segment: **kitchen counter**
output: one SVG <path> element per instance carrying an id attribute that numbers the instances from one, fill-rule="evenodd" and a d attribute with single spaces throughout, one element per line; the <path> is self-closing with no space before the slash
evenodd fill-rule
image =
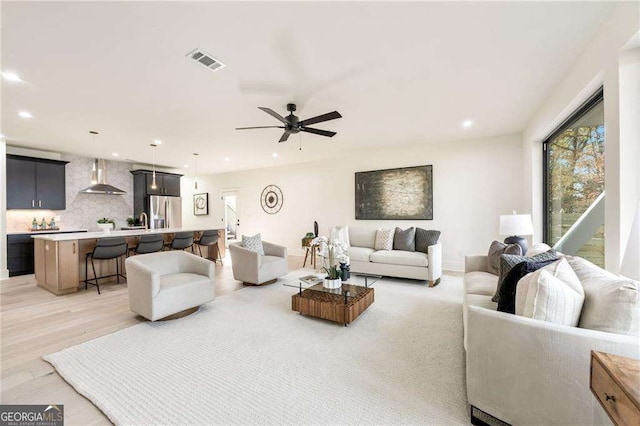
<path id="1" fill-rule="evenodd" d="M 127 237 L 149 234 L 168 234 L 180 232 L 200 232 L 204 230 L 214 229 L 216 228 L 163 228 L 148 230 L 141 229 L 131 230 L 114 230 L 107 233 L 100 231 L 82 232 L 74 233 L 39 235 L 39 233 L 34 233 L 32 238 L 37 239 L 41 239 L 49 241 L 63 241 L 80 240 L 93 239 L 124 236 Z"/>
<path id="2" fill-rule="evenodd" d="M 57 295 L 61 295 L 78 291 L 79 287 L 84 287 L 85 278 L 93 279 L 91 268 L 86 268 L 86 254 L 92 252 L 99 238 L 124 237 L 130 249 L 138 244 L 138 236 L 150 234 L 162 234 L 166 243 L 171 241 L 171 235 L 180 232 L 201 232 L 205 230 L 217 230 L 220 243 L 217 248 L 213 245 L 212 250 L 220 249 L 220 257 L 224 257 L 226 235 L 224 229 L 206 228 L 171 228 L 148 230 L 143 229 L 127 230 L 114 230 L 107 233 L 102 231 L 62 233 L 34 234 L 30 236 L 34 241 L 34 261 L 35 277 L 38 285 Z M 116 269 L 116 262 L 121 262 L 124 270 L 124 261 L 122 257 L 117 260 L 97 260 L 96 265 L 96 273 L 99 277 L 113 274 Z M 198 246 L 194 252 L 205 257 L 214 257 L 215 251 L 210 254 L 207 246 Z"/>
<path id="3" fill-rule="evenodd" d="M 25 235 L 40 234 L 63 233 L 70 233 L 87 232 L 87 229 L 76 229 L 71 228 L 71 229 L 46 230 L 38 231 L 27 230 L 21 231 L 8 231 L 6 235 Z"/>

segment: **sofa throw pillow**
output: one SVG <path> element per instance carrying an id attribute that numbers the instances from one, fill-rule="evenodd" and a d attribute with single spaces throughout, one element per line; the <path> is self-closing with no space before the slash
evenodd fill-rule
<path id="1" fill-rule="evenodd" d="M 529 274 L 538 270 L 554 262 L 553 260 L 546 260 L 538 262 L 534 262 L 527 260 L 516 265 L 510 270 L 504 279 L 499 289 L 498 305 L 497 310 L 503 312 L 515 314 L 516 310 L 516 295 L 517 287 L 521 279 Z"/>
<path id="2" fill-rule="evenodd" d="M 522 278 L 517 284 L 515 313 L 521 316 L 574 327 L 578 325 L 581 312 L 585 297 L 584 290 L 577 276 L 565 258 L 558 260 Z"/>
<path id="3" fill-rule="evenodd" d="M 499 275 L 500 261 L 500 256 L 503 254 L 519 255 L 518 256 L 522 255 L 522 249 L 520 245 L 516 244 L 505 244 L 498 241 L 493 241 L 490 246 L 487 257 L 487 264 L 486 268 L 488 272 L 495 275 Z"/>
<path id="4" fill-rule="evenodd" d="M 349 234 L 348 226 L 336 226 L 331 229 L 331 241 L 340 241 L 345 245 L 347 249 L 350 247 Z"/>
<path id="5" fill-rule="evenodd" d="M 553 261 L 557 260 L 557 253 L 553 249 L 543 253 L 539 254 L 532 257 L 504 254 L 500 256 L 499 277 L 496 292 L 491 300 L 498 303 L 500 290 L 502 283 L 511 269 L 520 263 L 528 261 L 535 263 L 549 261 Z"/>
<path id="6" fill-rule="evenodd" d="M 585 292 L 585 299 L 578 326 L 582 328 L 635 336 L 640 336 L 640 282 L 624 277 L 615 275 L 602 269 L 583 258 L 572 256 L 566 256 L 567 260 L 580 280 Z"/>
<path id="7" fill-rule="evenodd" d="M 428 253 L 428 248 L 429 246 L 437 244 L 440 236 L 442 232 L 435 230 L 427 230 L 420 228 L 416 228 L 415 235 L 415 251 L 426 253 Z"/>
<path id="8" fill-rule="evenodd" d="M 529 248 L 526 254 L 527 257 L 532 257 L 539 254 L 543 253 L 551 249 L 552 248 L 548 245 L 544 243 L 536 243 L 530 248 Z"/>
<path id="9" fill-rule="evenodd" d="M 257 253 L 261 255 L 265 255 L 260 233 L 253 236 L 248 236 L 242 235 L 242 247 L 243 247 L 249 250 Z"/>
<path id="10" fill-rule="evenodd" d="M 393 250 L 394 234 L 395 229 L 378 229 L 376 233 L 376 237 L 374 249 L 377 250 L 385 250 L 389 251 Z"/>
<path id="11" fill-rule="evenodd" d="M 397 227 L 396 226 L 394 234 L 393 249 L 395 250 L 408 251 L 412 252 L 416 251 L 415 248 L 415 228 L 413 227 L 403 230 Z"/>

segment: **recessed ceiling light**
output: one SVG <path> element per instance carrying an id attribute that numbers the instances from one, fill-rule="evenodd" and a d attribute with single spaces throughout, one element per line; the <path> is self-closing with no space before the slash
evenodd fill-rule
<path id="1" fill-rule="evenodd" d="M 463 120 L 462 126 L 466 128 L 471 127 L 473 125 L 473 121 L 471 120 L 465 120 L 464 122 Z"/>
<path id="2" fill-rule="evenodd" d="M 16 74 L 12 72 L 2 72 L 2 77 L 6 80 L 10 81 L 19 82 L 23 80 Z"/>
<path id="3" fill-rule="evenodd" d="M 272 155 L 273 159 L 274 158 L 278 157 L 278 154 L 274 152 Z"/>
<path id="4" fill-rule="evenodd" d="M 186 164 L 185 163 L 184 168 L 189 168 L 189 166 L 190 165 Z"/>
<path id="5" fill-rule="evenodd" d="M 158 145 L 162 144 L 162 141 L 160 140 L 156 140 L 158 139 L 154 140 L 154 142 L 157 146 Z"/>
<path id="6" fill-rule="evenodd" d="M 21 111 L 17 114 L 21 117 L 24 118 L 31 118 L 33 117 L 32 114 L 26 111 Z"/>
<path id="7" fill-rule="evenodd" d="M 225 161 L 230 161 L 230 158 L 229 157 L 225 157 L 224 160 Z"/>
<path id="8" fill-rule="evenodd" d="M 117 157 L 120 155 L 116 152 L 115 152 L 111 154 L 113 155 L 111 156 Z"/>

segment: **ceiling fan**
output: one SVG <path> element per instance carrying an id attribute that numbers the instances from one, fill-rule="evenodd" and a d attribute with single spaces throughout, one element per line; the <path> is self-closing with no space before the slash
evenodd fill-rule
<path id="1" fill-rule="evenodd" d="M 304 120 L 300 121 L 298 117 L 293 114 L 296 109 L 296 105 L 292 103 L 288 103 L 286 108 L 290 113 L 288 116 L 284 117 L 269 108 L 263 107 L 257 107 L 261 110 L 272 116 L 281 122 L 283 126 L 266 126 L 248 127 L 236 128 L 236 130 L 241 130 L 267 128 L 279 128 L 285 130 L 283 134 L 278 142 L 285 142 L 291 134 L 295 134 L 301 132 L 306 132 L 328 137 L 333 137 L 337 133 L 330 131 L 306 127 L 310 125 L 336 119 L 341 118 L 341 114 L 335 111 Z"/>

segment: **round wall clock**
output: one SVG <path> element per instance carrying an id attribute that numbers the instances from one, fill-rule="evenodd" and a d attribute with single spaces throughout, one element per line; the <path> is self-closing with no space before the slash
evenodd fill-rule
<path id="1" fill-rule="evenodd" d="M 261 196 L 261 205 L 264 211 L 269 214 L 274 214 L 278 212 L 281 208 L 283 203 L 283 195 L 281 190 L 278 186 L 272 185 L 268 185 L 263 189 Z"/>

